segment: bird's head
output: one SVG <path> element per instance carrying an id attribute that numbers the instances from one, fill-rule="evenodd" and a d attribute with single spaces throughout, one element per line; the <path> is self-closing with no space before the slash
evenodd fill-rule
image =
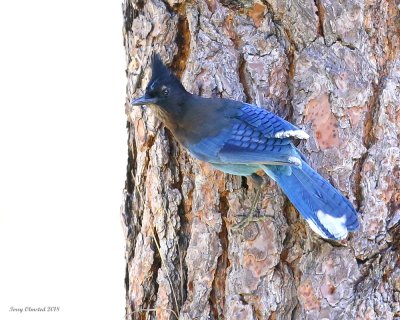
<path id="1" fill-rule="evenodd" d="M 152 58 L 151 62 L 152 76 L 146 88 L 145 93 L 142 97 L 131 100 L 131 105 L 155 105 L 166 108 L 176 104 L 187 93 L 180 81 L 163 63 L 159 56 L 156 53 Z"/>

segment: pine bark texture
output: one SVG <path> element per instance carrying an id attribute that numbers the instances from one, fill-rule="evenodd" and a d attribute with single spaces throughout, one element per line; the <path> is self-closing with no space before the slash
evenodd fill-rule
<path id="1" fill-rule="evenodd" d="M 142 94 L 150 75 L 149 63 L 152 52 L 157 52 L 180 78 L 188 91 L 205 96 L 233 98 L 262 106 L 289 120 L 310 134 L 310 139 L 298 145 L 313 167 L 349 198 L 360 213 L 361 229 L 340 243 L 325 241 L 315 235 L 275 184 L 271 181 L 256 209 L 265 221 L 251 224 L 241 232 L 232 232 L 232 226 L 248 213 L 254 189 L 250 179 L 226 175 L 195 159 L 182 149 L 149 109 L 127 105 L 129 154 L 122 216 L 126 238 L 126 312 L 129 319 L 400 319 L 400 59 L 400 0 L 383 1 L 293 0 L 191 0 L 125 0 L 123 4 L 124 22 L 123 30 L 127 61 L 127 101 Z"/>

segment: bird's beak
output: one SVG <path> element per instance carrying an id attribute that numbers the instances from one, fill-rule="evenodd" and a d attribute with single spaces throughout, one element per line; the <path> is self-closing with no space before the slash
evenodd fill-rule
<path id="1" fill-rule="evenodd" d="M 141 97 L 136 99 L 132 99 L 131 101 L 131 105 L 134 106 L 145 105 L 150 104 L 154 104 L 156 103 L 156 99 L 154 98 L 146 97 L 146 95 L 145 95 Z"/>

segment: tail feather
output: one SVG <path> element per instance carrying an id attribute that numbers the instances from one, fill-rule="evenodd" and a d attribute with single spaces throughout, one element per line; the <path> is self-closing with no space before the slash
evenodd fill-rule
<path id="1" fill-rule="evenodd" d="M 302 165 L 298 167 L 290 166 L 277 166 L 265 165 L 264 170 L 271 178 L 275 180 L 285 193 L 289 199 L 302 215 L 314 231 L 323 237 L 337 240 L 344 239 L 347 235 L 349 231 L 354 231 L 359 227 L 358 214 L 348 200 L 326 180 L 315 171 L 303 160 Z"/>

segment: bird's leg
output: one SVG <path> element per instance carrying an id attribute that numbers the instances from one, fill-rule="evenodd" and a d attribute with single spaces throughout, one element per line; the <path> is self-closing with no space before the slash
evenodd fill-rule
<path id="1" fill-rule="evenodd" d="M 254 216 L 254 211 L 255 213 L 256 206 L 259 200 L 262 189 L 265 187 L 266 183 L 264 179 L 255 173 L 254 172 L 251 176 L 252 179 L 255 184 L 256 193 L 251 203 L 250 211 L 248 215 L 244 217 L 241 221 L 233 226 L 232 225 L 232 230 L 235 231 L 240 230 L 238 229 L 243 229 L 247 226 L 252 222 L 256 222 L 265 220 L 268 217 L 264 216 L 260 217 L 261 216 Z"/>

